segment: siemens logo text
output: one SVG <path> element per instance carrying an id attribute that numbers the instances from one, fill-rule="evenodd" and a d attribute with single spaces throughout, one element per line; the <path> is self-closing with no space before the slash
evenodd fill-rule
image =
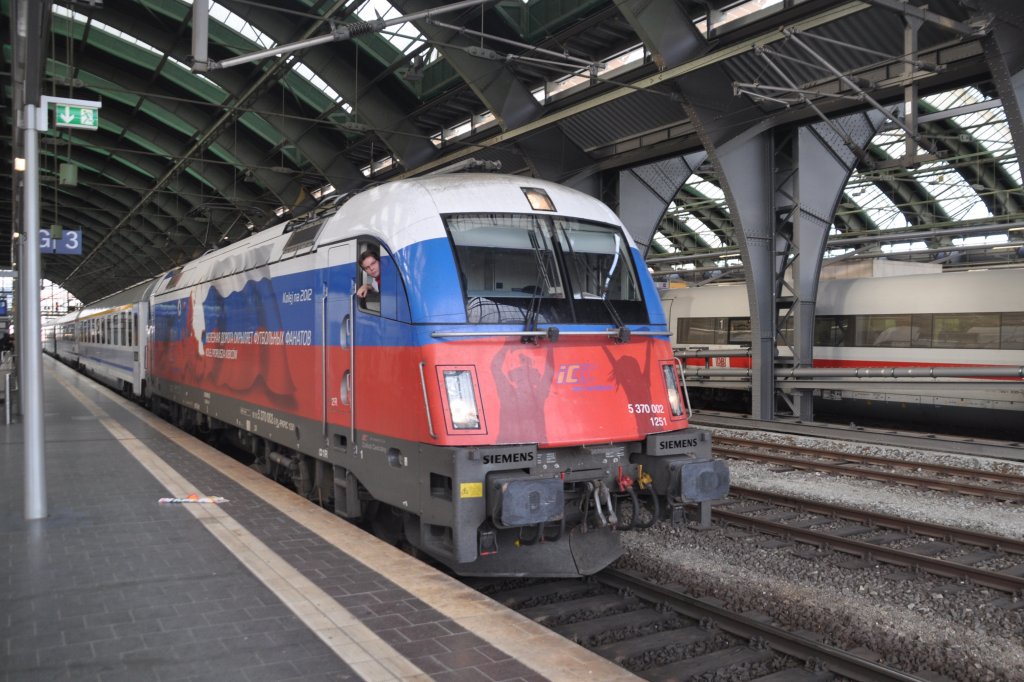
<path id="1" fill-rule="evenodd" d="M 699 443 L 699 439 L 678 439 L 674 440 L 659 441 L 658 450 L 689 448 L 690 447 L 697 447 Z"/>
<path id="2" fill-rule="evenodd" d="M 515 453 L 505 453 L 501 454 L 485 455 L 483 458 L 483 464 L 498 464 L 521 463 L 534 462 L 534 453 L 530 452 L 517 452 Z"/>

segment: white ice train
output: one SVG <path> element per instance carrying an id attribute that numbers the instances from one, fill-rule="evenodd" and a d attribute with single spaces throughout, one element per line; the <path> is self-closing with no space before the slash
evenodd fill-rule
<path id="1" fill-rule="evenodd" d="M 881 380 L 850 377 L 829 377 L 814 380 L 815 414 L 819 416 L 864 417 L 878 415 L 896 421 L 935 428 L 946 425 L 1024 440 L 1024 384 L 1019 373 L 1024 364 L 1024 268 L 1018 268 L 821 281 L 817 297 L 813 357 L 814 368 L 927 367 L 1004 367 L 1018 378 L 972 377 L 945 377 L 923 380 Z M 725 284 L 663 290 L 662 300 L 677 352 L 686 349 L 731 349 L 749 347 L 751 339 L 748 298 L 745 284 Z M 737 381 L 688 378 L 689 393 L 697 407 L 717 407 L 749 398 Z M 751 357 L 688 358 L 687 367 L 750 367 Z"/>

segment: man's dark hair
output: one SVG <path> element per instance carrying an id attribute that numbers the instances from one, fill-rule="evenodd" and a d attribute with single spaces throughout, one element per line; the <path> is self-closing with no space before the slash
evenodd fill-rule
<path id="1" fill-rule="evenodd" d="M 359 256 L 357 260 L 357 264 L 361 267 L 365 259 L 372 256 L 378 261 L 380 260 L 378 253 L 375 249 L 365 249 Z"/>

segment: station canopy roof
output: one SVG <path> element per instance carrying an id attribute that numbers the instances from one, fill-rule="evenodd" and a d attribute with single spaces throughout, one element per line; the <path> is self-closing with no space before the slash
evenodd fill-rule
<path id="1" fill-rule="evenodd" d="M 7 39 L 2 55 L 12 82 L 4 89 L 7 159 L 24 154 L 16 115 L 27 101 L 22 93 L 101 101 L 98 130 L 50 127 L 39 142 L 41 226 L 83 227 L 83 255 L 44 255 L 42 274 L 86 301 L 132 285 L 287 216 L 302 213 L 331 195 L 472 160 L 499 163 L 503 171 L 568 181 L 697 151 L 702 141 L 671 79 L 708 64 L 721 64 L 733 80 L 732 115 L 752 123 L 773 115 L 781 125 L 806 124 L 866 106 L 837 78 L 789 42 L 784 26 L 808 38 L 819 56 L 888 107 L 903 97 L 904 4 L 890 1 L 773 0 L 630 3 L 577 0 L 498 0 L 445 3 L 422 0 L 220 0 L 209 3 L 208 59 L 196 60 L 192 3 L 184 0 L 86 0 L 45 3 L 0 0 Z M 854 258 L 883 254 L 964 263 L 1019 260 L 1024 199 L 1017 156 L 980 41 L 992 18 L 957 0 L 933 0 L 917 35 L 920 58 L 939 68 L 918 71 L 920 130 L 931 146 L 927 163 L 899 164 L 905 133 L 896 124 L 882 128 L 846 189 L 833 224 L 830 256 Z M 656 274 L 726 278 L 739 269 L 730 215 L 713 166 L 705 161 L 681 188 L 645 248 Z M 0 267 L 10 266 L 20 207 L 19 173 L 10 162 L 0 172 L 8 187 L 6 224 L 0 226 Z M 651 12 L 662 12 L 665 31 L 700 37 L 683 63 L 671 66 L 653 49 Z M 40 41 L 20 32 L 38 5 Z M 233 65 L 232 60 L 261 51 L 265 57 Z"/>

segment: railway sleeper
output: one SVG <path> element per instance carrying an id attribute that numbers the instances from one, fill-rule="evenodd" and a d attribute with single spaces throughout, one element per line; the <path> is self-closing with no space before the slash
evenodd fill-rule
<path id="1" fill-rule="evenodd" d="M 739 668 L 750 668 L 760 664 L 766 666 L 779 657 L 777 653 L 767 650 L 751 648 L 745 644 L 715 651 L 692 658 L 687 658 L 683 665 L 690 679 L 695 679 L 702 675 L 721 673 L 725 679 L 730 679 L 729 672 Z M 677 663 L 643 670 L 643 677 L 648 680 L 678 680 L 680 665 Z M 769 668 L 766 672 L 772 672 Z"/>
<path id="2" fill-rule="evenodd" d="M 560 634 L 587 647 L 595 647 L 608 643 L 650 634 L 654 632 L 680 628 L 687 623 L 687 619 L 672 611 L 661 611 L 654 608 L 642 608 L 623 614 L 615 614 L 559 626 L 551 628 Z"/>
<path id="3" fill-rule="evenodd" d="M 832 535 L 845 538 L 863 534 L 876 529 L 874 527 L 857 524 L 855 525 L 843 526 L 832 529 L 828 531 Z"/>
<path id="4" fill-rule="evenodd" d="M 559 582 L 551 582 L 517 588 L 490 594 L 490 598 L 501 604 L 511 608 L 518 609 L 542 604 L 564 602 L 572 599 L 591 596 L 600 592 L 601 587 L 591 582 L 581 581 L 570 585 L 564 585 Z"/>
<path id="5" fill-rule="evenodd" d="M 594 652 L 608 659 L 635 669 L 684 660 L 691 651 L 702 652 L 722 645 L 717 640 L 723 636 L 721 632 L 696 625 L 679 629 L 666 631 L 611 643 L 594 648 Z M 679 674 L 679 666 L 674 666 L 677 678 Z"/>
<path id="6" fill-rule="evenodd" d="M 521 614 L 539 623 L 551 626 L 586 620 L 607 615 L 621 614 L 642 608 L 643 603 L 635 598 L 620 598 L 612 597 L 606 594 L 601 594 L 589 597 L 570 601 L 540 605 L 520 610 Z"/>

